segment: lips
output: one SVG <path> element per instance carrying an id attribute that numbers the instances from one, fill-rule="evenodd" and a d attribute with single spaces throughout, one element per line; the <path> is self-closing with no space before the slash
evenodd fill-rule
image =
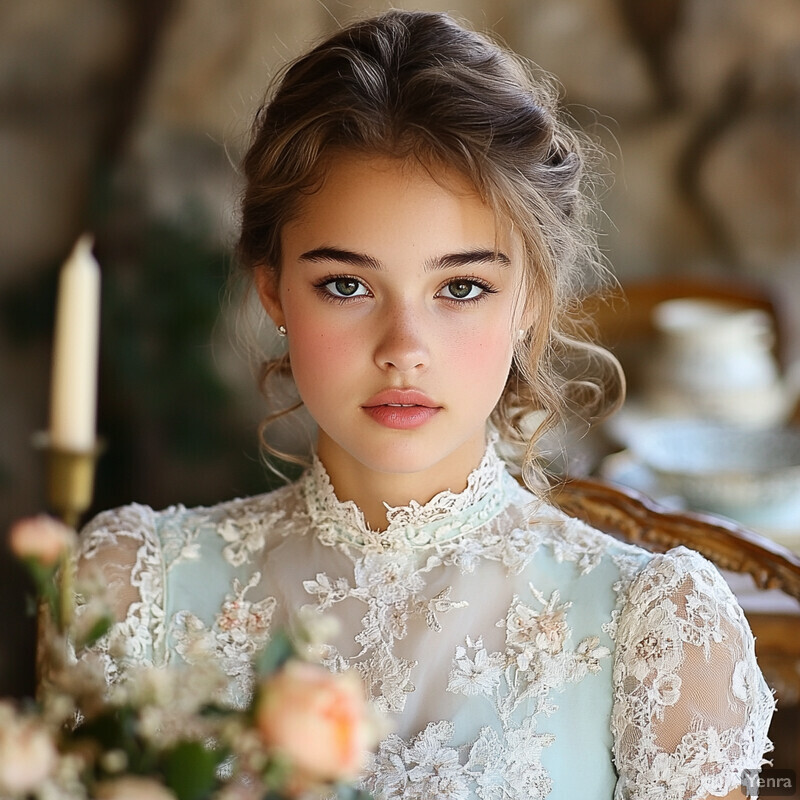
<path id="1" fill-rule="evenodd" d="M 380 391 L 363 404 L 364 408 L 384 405 L 397 406 L 418 406 L 438 409 L 439 405 L 424 393 L 416 389 L 411 388 L 403 389 L 392 388 Z"/>
<path id="2" fill-rule="evenodd" d="M 389 428 L 398 429 L 412 429 L 423 425 L 440 411 L 442 407 L 424 393 L 415 389 L 386 389 L 376 394 L 363 404 L 362 408 L 375 422 Z"/>

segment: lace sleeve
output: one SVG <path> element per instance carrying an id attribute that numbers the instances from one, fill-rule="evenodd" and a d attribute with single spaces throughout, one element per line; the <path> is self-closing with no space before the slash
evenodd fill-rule
<path id="1" fill-rule="evenodd" d="M 766 734 L 774 709 L 774 699 L 756 663 L 753 637 L 740 606 L 717 569 L 705 558 L 681 546 L 654 558 L 634 581 L 619 621 L 614 672 L 615 693 L 612 723 L 615 756 L 619 777 L 615 799 L 628 798 L 683 800 L 725 795 L 740 786 L 743 769 L 758 769 L 764 763 L 763 754 L 773 748 Z"/>
<path id="2" fill-rule="evenodd" d="M 112 684 L 118 679 L 122 666 L 127 663 L 152 664 L 156 644 L 163 626 L 163 578 L 161 550 L 156 531 L 156 514 L 148 507 L 135 504 L 97 515 L 81 532 L 77 563 L 77 576 L 82 585 L 90 587 L 87 596 L 78 596 L 77 621 L 92 599 L 91 585 L 101 590 L 111 605 L 117 621 L 111 632 L 100 640 L 84 658 L 100 659 L 108 683 Z"/>

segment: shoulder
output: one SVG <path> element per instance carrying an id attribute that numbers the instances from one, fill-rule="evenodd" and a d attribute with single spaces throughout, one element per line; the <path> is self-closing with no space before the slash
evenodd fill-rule
<path id="1" fill-rule="evenodd" d="M 577 563 L 582 574 L 586 574 L 604 562 L 613 564 L 623 581 L 630 581 L 646 567 L 655 557 L 653 553 L 637 545 L 624 541 L 594 527 L 580 519 L 568 514 L 544 498 L 540 498 L 522 488 L 514 497 L 514 514 L 518 517 L 520 525 L 533 536 L 539 545 L 543 545 L 551 551 L 557 561 L 572 561 Z"/>
<path id="2" fill-rule="evenodd" d="M 538 497 L 518 484 L 511 495 L 514 513 L 524 528 L 538 533 L 540 539 L 551 546 L 558 557 L 567 557 L 572 553 L 605 555 L 626 567 L 624 571 L 629 579 L 636 582 L 637 599 L 648 592 L 690 590 L 690 586 L 735 601 L 732 593 L 717 567 L 701 554 L 684 546 L 675 547 L 665 552 L 655 552 L 593 527 L 581 519 L 570 515 L 544 498 Z"/>
<path id="3" fill-rule="evenodd" d="M 84 559 L 91 559 L 104 550 L 112 549 L 120 551 L 135 551 L 141 545 L 153 540 L 156 524 L 157 512 L 148 506 L 136 503 L 132 503 L 121 507 L 104 511 L 98 514 L 87 523 L 80 532 L 79 547 L 79 558 Z"/>
<path id="4" fill-rule="evenodd" d="M 720 613 L 732 620 L 744 624 L 743 613 L 731 589 L 716 565 L 699 553 L 684 546 L 675 547 L 663 552 L 655 552 L 617 538 L 592 527 L 581 520 L 571 517 L 559 510 L 550 508 L 549 515 L 560 534 L 555 540 L 553 549 L 597 554 L 609 559 L 619 568 L 626 608 L 639 618 L 644 610 L 665 604 L 679 606 L 714 605 L 716 619 Z"/>
<path id="5" fill-rule="evenodd" d="M 620 622 L 620 642 L 631 645 L 656 636 L 675 642 L 683 641 L 699 647 L 707 661 L 714 643 L 739 641 L 739 648 L 753 650 L 753 637 L 743 611 L 732 591 L 715 565 L 697 552 L 681 546 L 662 554 L 655 554 L 630 584 Z"/>
<path id="6" fill-rule="evenodd" d="M 666 552 L 654 554 L 636 577 L 629 594 L 629 602 L 640 607 L 651 605 L 666 597 L 683 602 L 687 597 L 700 595 L 714 599 L 716 603 L 726 606 L 737 616 L 739 607 L 734 595 L 718 568 L 710 561 L 699 553 L 684 546 L 678 546 Z"/>
<path id="7" fill-rule="evenodd" d="M 89 521 L 81 532 L 81 555 L 89 558 L 97 548 L 151 543 L 155 547 L 180 536 L 201 531 L 239 540 L 245 533 L 257 530 L 270 530 L 273 523 L 286 519 L 294 518 L 301 508 L 301 498 L 297 483 L 292 483 L 267 493 L 228 500 L 213 505 L 188 507 L 179 503 L 157 511 L 145 504 L 133 503 L 102 512 Z"/>

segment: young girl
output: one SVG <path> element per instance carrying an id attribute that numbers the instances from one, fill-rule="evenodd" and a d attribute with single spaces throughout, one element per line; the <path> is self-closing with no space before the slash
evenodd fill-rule
<path id="1" fill-rule="evenodd" d="M 197 509 L 174 507 L 158 513 L 137 504 L 99 516 L 83 533 L 82 567 L 101 566 L 119 594 L 127 654 L 102 652 L 110 682 L 131 662 L 160 664 L 193 661 L 198 637 L 230 676 L 229 701 L 244 704 L 251 689 L 250 659 L 274 631 L 305 606 L 335 614 L 342 626 L 326 657 L 331 670 L 359 670 L 373 699 L 394 724 L 364 776 L 364 786 L 382 798 L 662 798 L 741 797 L 741 771 L 761 767 L 774 702 L 755 662 L 752 635 L 733 596 L 712 564 L 683 547 L 659 556 L 619 542 L 550 507 L 542 490 L 529 491 L 511 477 L 495 446 L 518 441 L 525 417 L 553 420 L 563 405 L 585 400 L 592 414 L 620 399 L 607 394 L 610 357 L 576 339 L 567 315 L 595 257 L 586 222 L 584 157 L 578 139 L 557 118 L 552 97 L 511 55 L 442 14 L 393 11 L 342 30 L 291 66 L 258 116 L 246 159 L 239 257 L 287 348 L 265 375 L 290 374 L 318 429 L 316 456 L 300 480 L 269 494 Z M 529 453 L 523 473 L 535 489 L 535 470 Z"/>

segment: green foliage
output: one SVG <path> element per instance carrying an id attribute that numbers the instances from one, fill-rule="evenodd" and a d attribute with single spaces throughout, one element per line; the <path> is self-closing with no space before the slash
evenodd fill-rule
<path id="1" fill-rule="evenodd" d="M 90 647 L 95 643 L 110 630 L 115 621 L 113 617 L 107 615 L 96 620 L 90 629 L 87 631 L 82 640 L 74 642 L 77 649 Z"/>
<path id="2" fill-rule="evenodd" d="M 181 741 L 171 749 L 161 752 L 139 733 L 140 718 L 139 710 L 128 706 L 110 708 L 104 713 L 80 725 L 70 736 L 77 746 L 84 742 L 102 742 L 106 751 L 115 751 L 125 754 L 126 773 L 145 776 L 161 775 L 166 785 L 175 793 L 179 800 L 205 800 L 218 785 L 218 768 L 228 755 L 227 751 L 220 747 L 208 746 L 201 742 L 192 740 Z M 102 780 L 115 775 L 102 772 L 94 776 L 94 780 Z"/>
<path id="3" fill-rule="evenodd" d="M 285 631 L 281 630 L 275 633 L 267 645 L 256 657 L 255 666 L 258 677 L 263 678 L 274 673 L 296 654 L 294 646 L 291 639 Z"/>
<path id="4" fill-rule="evenodd" d="M 47 263 L 42 269 L 34 271 L 32 276 L 27 275 L 9 285 L 0 299 L 0 328 L 11 343 L 20 346 L 27 346 L 35 341 L 48 340 L 52 335 L 58 273 L 61 265 L 55 263 Z"/>
<path id="5" fill-rule="evenodd" d="M 268 762 L 262 774 L 264 785 L 269 789 L 263 800 L 285 800 L 285 796 L 282 791 L 291 777 L 292 773 L 292 769 L 290 763 L 285 759 L 275 754 Z"/>
<path id="6" fill-rule="evenodd" d="M 61 597 L 56 578 L 57 565 L 48 566 L 43 564 L 35 558 L 23 558 L 22 562 L 32 579 L 38 596 L 48 605 L 53 620 L 61 619 Z"/>
<path id="7" fill-rule="evenodd" d="M 90 743 L 102 742 L 106 752 L 117 751 L 124 753 L 126 759 L 127 771 L 131 774 L 148 775 L 155 771 L 158 761 L 158 755 L 155 749 L 139 735 L 139 711 L 129 706 L 121 707 L 111 707 L 100 715 L 82 723 L 72 734 L 72 739 L 77 743 L 86 742 Z M 99 779 L 107 776 L 98 774 Z"/>
<path id="8" fill-rule="evenodd" d="M 204 800 L 217 784 L 217 770 L 225 757 L 224 752 L 204 745 L 194 740 L 180 743 L 164 756 L 163 770 L 166 784 L 175 794 L 179 800 Z"/>
<path id="9" fill-rule="evenodd" d="M 130 266 L 107 271 L 103 300 L 103 360 L 106 384 L 116 399 L 118 410 L 130 409 L 131 399 L 136 397 L 137 415 L 155 425 L 169 452 L 187 458 L 207 458 L 217 456 L 224 450 L 227 440 L 224 418 L 230 398 L 227 389 L 215 371 L 209 339 L 219 312 L 220 296 L 226 280 L 227 254 L 209 246 L 189 232 L 161 223 L 153 223 L 148 227 L 140 252 Z"/>
<path id="10" fill-rule="evenodd" d="M 336 797 L 340 800 L 374 800 L 372 795 L 370 793 L 351 785 L 340 784 L 336 786 Z"/>

